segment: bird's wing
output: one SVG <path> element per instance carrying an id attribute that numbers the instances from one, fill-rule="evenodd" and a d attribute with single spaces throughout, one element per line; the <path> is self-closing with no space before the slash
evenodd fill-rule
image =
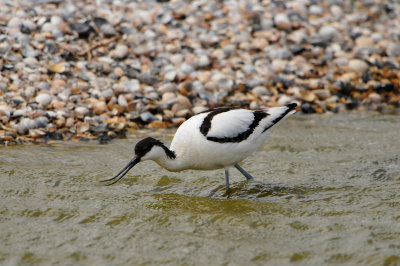
<path id="1" fill-rule="evenodd" d="M 229 142 L 239 142 L 245 139 L 247 139 L 257 126 L 262 119 L 268 115 L 262 111 L 256 111 L 241 109 L 232 109 L 224 108 L 226 109 L 219 108 L 221 109 L 216 109 L 208 113 L 203 122 L 200 128 L 201 133 L 210 141 L 220 142 L 224 143 Z"/>
<path id="2" fill-rule="evenodd" d="M 215 109 L 207 113 L 200 127 L 200 132 L 210 141 L 225 143 L 235 143 L 243 141 L 249 137 L 260 124 L 263 128 L 262 133 L 266 131 L 286 116 L 295 112 L 294 108 L 298 105 L 293 103 L 285 106 L 265 109 L 261 110 L 251 110 L 241 109 L 223 108 Z"/>

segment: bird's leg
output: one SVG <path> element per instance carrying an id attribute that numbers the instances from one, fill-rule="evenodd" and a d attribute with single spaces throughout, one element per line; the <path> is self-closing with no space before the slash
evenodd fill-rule
<path id="1" fill-rule="evenodd" d="M 252 177 L 254 176 L 252 176 L 248 173 L 240 166 L 237 164 L 233 165 L 249 180 L 255 179 Z"/>
<path id="2" fill-rule="evenodd" d="M 225 168 L 225 174 L 226 188 L 227 193 L 229 190 L 229 169 L 227 168 Z"/>

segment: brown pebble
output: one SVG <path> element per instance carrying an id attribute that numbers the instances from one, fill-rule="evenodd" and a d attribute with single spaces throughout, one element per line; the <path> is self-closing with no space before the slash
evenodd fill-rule
<path id="1" fill-rule="evenodd" d="M 36 129 L 31 129 L 30 128 L 29 133 L 28 135 L 33 138 L 36 139 L 36 138 L 40 138 L 46 135 L 46 132 L 44 130 Z"/>
<path id="2" fill-rule="evenodd" d="M 55 102 L 52 104 L 54 109 L 63 109 L 66 105 L 66 103 L 62 101 L 59 101 Z"/>
<path id="3" fill-rule="evenodd" d="M 190 108 L 192 107 L 192 103 L 190 101 L 187 97 L 182 95 L 178 95 L 177 98 L 178 100 L 180 105 L 183 106 Z"/>
<path id="4" fill-rule="evenodd" d="M 61 91 L 65 88 L 66 84 L 66 82 L 64 80 L 60 79 L 56 79 L 52 81 L 51 86 L 51 90 L 53 91 L 57 91 L 57 92 Z"/>
<path id="5" fill-rule="evenodd" d="M 312 102 L 316 99 L 316 95 L 312 92 L 308 91 L 302 91 L 301 94 L 301 99 L 307 102 Z"/>
<path id="6" fill-rule="evenodd" d="M 76 129 L 78 133 L 82 133 L 87 132 L 90 128 L 90 124 L 85 122 L 78 122 L 76 125 Z"/>
<path id="7" fill-rule="evenodd" d="M 61 63 L 57 63 L 49 66 L 49 70 L 52 72 L 57 73 L 64 73 L 66 70 L 67 69 L 66 64 L 65 62 L 59 62 Z"/>
<path id="8" fill-rule="evenodd" d="M 110 128 L 114 130 L 120 131 L 121 130 L 125 128 L 127 124 L 124 122 L 115 122 L 111 123 L 107 126 Z"/>
<path id="9" fill-rule="evenodd" d="M 156 129 L 166 128 L 170 125 L 167 123 L 162 121 L 156 120 L 148 124 L 148 127 Z"/>
<path id="10" fill-rule="evenodd" d="M 93 106 L 93 113 L 96 115 L 100 115 L 108 111 L 108 108 L 105 102 L 101 101 L 97 101 Z"/>
<path id="11" fill-rule="evenodd" d="M 62 116 L 56 120 L 55 119 L 55 123 L 57 127 L 63 127 L 65 125 L 66 121 L 66 119 Z"/>
<path id="12" fill-rule="evenodd" d="M 137 102 L 133 101 L 132 101 L 128 103 L 127 107 L 127 111 L 131 112 L 136 110 Z"/>
<path id="13" fill-rule="evenodd" d="M 65 127 L 66 126 L 67 128 L 71 128 L 74 124 L 74 118 L 72 117 L 68 117 L 66 121 Z"/>
<path id="14" fill-rule="evenodd" d="M 0 135 L 0 141 L 13 141 L 14 139 L 14 137 L 12 136 L 8 136 Z"/>
<path id="15" fill-rule="evenodd" d="M 370 47 L 372 47 L 374 44 L 374 40 L 373 42 L 372 38 L 366 36 L 362 36 L 356 39 L 356 45 L 361 48 Z"/>
<path id="16" fill-rule="evenodd" d="M 113 73 L 119 77 L 123 76 L 124 74 L 124 70 L 120 67 L 116 67 L 113 71 Z"/>
<path id="17" fill-rule="evenodd" d="M 329 90 L 327 89 L 320 89 L 318 90 L 313 90 L 313 93 L 319 98 L 317 99 L 324 100 L 325 100 L 331 96 L 331 94 Z"/>

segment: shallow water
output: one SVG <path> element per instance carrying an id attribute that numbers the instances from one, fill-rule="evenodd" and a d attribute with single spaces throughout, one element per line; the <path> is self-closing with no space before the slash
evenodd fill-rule
<path id="1" fill-rule="evenodd" d="M 179 173 L 170 173 L 152 162 L 139 163 L 121 182 L 109 187 L 102 186 L 98 181 L 113 176 L 130 160 L 137 137 L 115 141 L 106 145 L 91 143 L 65 143 L 48 146 L 35 146 L 3 147 L 0 151 L 0 265 L 39 264 L 131 265 L 138 264 L 201 265 L 278 265 L 296 263 L 311 265 L 329 264 L 400 265 L 400 116 L 363 115 L 308 116 L 296 115 L 284 121 L 260 150 L 240 164 L 255 177 L 255 181 L 246 181 L 235 169 L 231 170 L 231 193 L 228 198 L 224 191 L 224 171 L 186 171 Z M 172 131 L 159 137 L 168 144 L 172 137 Z"/>

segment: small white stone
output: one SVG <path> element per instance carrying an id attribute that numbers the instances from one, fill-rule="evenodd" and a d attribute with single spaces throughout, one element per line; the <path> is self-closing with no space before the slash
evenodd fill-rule
<path id="1" fill-rule="evenodd" d="M 62 18 L 58 16 L 54 15 L 53 15 L 50 20 L 50 23 L 54 25 L 58 25 L 59 23 L 63 22 Z"/>
<path id="2" fill-rule="evenodd" d="M 36 29 L 36 27 L 35 23 L 31 22 L 33 21 L 28 20 L 24 20 L 22 23 L 23 26 L 28 29 L 32 31 Z"/>
<path id="3" fill-rule="evenodd" d="M 198 65 L 200 68 L 205 67 L 209 65 L 210 65 L 210 61 L 208 57 L 209 56 L 203 55 L 199 57 Z"/>
<path id="4" fill-rule="evenodd" d="M 284 94 L 279 98 L 278 103 L 278 104 L 282 106 L 290 103 L 293 101 L 292 98 Z"/>
<path id="5" fill-rule="evenodd" d="M 204 106 L 196 106 L 192 108 L 192 111 L 196 114 L 203 112 L 208 110 L 208 108 Z"/>
<path id="6" fill-rule="evenodd" d="M 268 95 L 268 89 L 263 86 L 257 86 L 252 89 L 253 94 L 257 95 L 258 96 L 264 95 Z"/>
<path id="7" fill-rule="evenodd" d="M 80 115 L 83 116 L 87 115 L 89 112 L 89 110 L 85 107 L 81 106 L 76 108 L 75 107 L 75 112 Z"/>
<path id="8" fill-rule="evenodd" d="M 362 60 L 358 59 L 351 59 L 349 63 L 349 67 L 354 71 L 360 73 L 364 73 L 368 68 L 368 64 Z"/>
<path id="9" fill-rule="evenodd" d="M 39 65 L 37 64 L 39 64 L 37 59 L 33 57 L 28 57 L 23 60 L 23 61 L 25 65 L 31 68 L 33 68 L 37 66 Z"/>
<path id="10" fill-rule="evenodd" d="M 20 26 L 22 22 L 21 22 L 20 18 L 19 18 L 15 16 L 13 17 L 9 20 L 9 21 L 7 25 L 11 28 L 18 27 Z"/>
<path id="11" fill-rule="evenodd" d="M 173 92 L 177 90 L 177 88 L 176 84 L 172 83 L 167 83 L 162 85 L 156 90 L 162 94 L 164 94 L 166 92 Z"/>
<path id="12" fill-rule="evenodd" d="M 36 91 L 35 87 L 31 86 L 27 86 L 29 87 L 26 87 L 25 91 L 25 95 L 27 98 L 31 98 L 35 95 Z"/>
<path id="13" fill-rule="evenodd" d="M 323 13 L 323 8 L 317 5 L 311 5 L 309 9 L 310 13 L 313 15 L 319 16 L 320 15 Z"/>
<path id="14" fill-rule="evenodd" d="M 337 32 L 336 28 L 332 26 L 328 25 L 329 26 L 324 26 L 320 28 L 319 32 L 318 32 L 320 36 L 321 36 L 324 41 L 330 41 L 336 36 Z"/>
<path id="15" fill-rule="evenodd" d="M 337 19 L 341 18 L 343 15 L 343 11 L 341 7 L 337 5 L 334 5 L 330 7 L 330 11 L 333 16 Z"/>
<path id="16" fill-rule="evenodd" d="M 283 13 L 278 13 L 280 14 L 275 15 L 274 20 L 276 26 L 280 29 L 286 30 L 291 28 L 291 24 L 289 19 L 287 15 Z"/>
<path id="17" fill-rule="evenodd" d="M 101 92 L 101 96 L 107 98 L 112 97 L 114 95 L 114 91 L 111 89 L 107 89 Z"/>
<path id="18" fill-rule="evenodd" d="M 41 93 L 43 94 L 40 94 L 35 98 L 36 102 L 44 106 L 46 106 L 51 103 L 51 95 L 50 95 L 46 93 Z"/>
<path id="19" fill-rule="evenodd" d="M 374 93 L 370 93 L 368 96 L 368 97 L 372 102 L 379 103 L 381 100 L 381 96 L 379 94 L 372 92 Z"/>
<path id="20" fill-rule="evenodd" d="M 128 103 L 125 97 L 121 94 L 121 95 L 118 96 L 118 105 L 122 106 L 123 107 L 127 107 L 128 105 Z"/>
<path id="21" fill-rule="evenodd" d="M 118 59 L 122 59 L 126 57 L 127 56 L 129 51 L 127 46 L 122 44 L 118 44 L 115 49 L 110 52 L 111 57 Z"/>
<path id="22" fill-rule="evenodd" d="M 167 80 L 171 81 L 175 80 L 175 79 L 177 76 L 177 72 L 173 70 L 171 71 L 167 71 L 169 72 L 165 73 L 164 78 Z"/>
<path id="23" fill-rule="evenodd" d="M 387 53 L 389 57 L 391 57 L 395 58 L 400 57 L 400 44 L 394 43 L 395 42 L 390 42 L 388 45 L 386 53 Z"/>
<path id="24" fill-rule="evenodd" d="M 174 99 L 176 99 L 176 97 L 175 93 L 171 92 L 166 92 L 162 95 L 162 98 L 161 102 L 166 103 Z"/>

